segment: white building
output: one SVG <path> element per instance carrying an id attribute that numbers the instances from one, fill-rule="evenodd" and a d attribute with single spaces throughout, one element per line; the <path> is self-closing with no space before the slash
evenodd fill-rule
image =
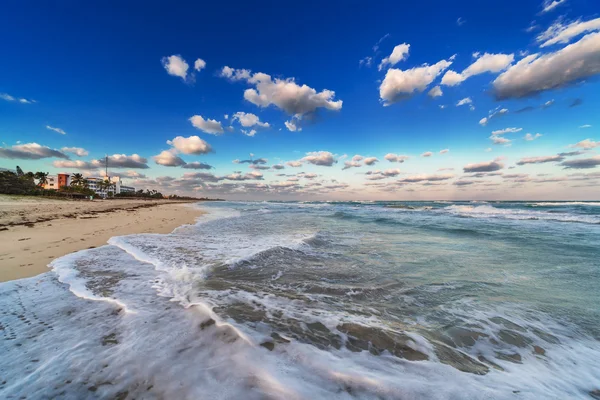
<path id="1" fill-rule="evenodd" d="M 108 180 L 104 177 L 100 178 L 96 177 L 86 177 L 87 187 L 95 192 L 100 196 L 104 198 L 110 194 L 108 193 L 116 194 L 130 192 L 135 192 L 135 188 L 133 187 L 123 185 L 120 177 L 114 177 L 110 178 L 111 186 L 107 189 L 101 189 L 99 183 Z M 57 190 L 64 186 L 70 186 L 72 181 L 71 175 L 67 174 L 58 174 L 56 175 L 49 175 L 47 178 L 47 182 L 44 186 L 45 189 L 52 189 Z"/>

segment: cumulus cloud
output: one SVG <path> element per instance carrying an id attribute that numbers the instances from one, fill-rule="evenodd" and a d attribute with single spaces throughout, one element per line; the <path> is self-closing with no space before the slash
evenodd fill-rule
<path id="1" fill-rule="evenodd" d="M 171 167 L 182 166 L 187 163 L 182 159 L 172 150 L 165 150 L 157 155 L 152 157 L 157 164 Z"/>
<path id="2" fill-rule="evenodd" d="M 565 161 L 560 164 L 567 169 L 583 169 L 594 168 L 600 164 L 600 155 L 594 156 L 590 158 L 580 159 Z"/>
<path id="3" fill-rule="evenodd" d="M 493 144 L 498 145 L 507 145 L 511 143 L 512 142 L 511 140 L 501 136 L 492 135 L 489 137 L 491 141 L 492 139 Z"/>
<path id="4" fill-rule="evenodd" d="M 367 178 L 368 180 L 372 180 L 372 181 L 385 179 L 390 177 L 394 177 L 402 173 L 399 169 L 387 169 L 385 170 L 378 170 L 370 171 L 366 172 Z"/>
<path id="5" fill-rule="evenodd" d="M 590 139 L 586 139 L 574 144 L 573 144 L 568 147 L 577 148 L 581 148 L 587 150 L 595 148 L 600 147 L 600 141 L 595 141 Z"/>
<path id="6" fill-rule="evenodd" d="M 26 144 L 21 144 L 15 145 L 9 148 L 4 147 L 0 148 L 0 158 L 17 159 L 34 160 L 46 158 L 57 158 L 70 159 L 67 155 L 60 151 L 35 143 L 28 143 Z"/>
<path id="7" fill-rule="evenodd" d="M 64 147 L 60 150 L 64 153 L 68 153 L 73 154 L 80 157 L 86 156 L 90 153 L 89 152 L 83 148 L 77 147 Z"/>
<path id="8" fill-rule="evenodd" d="M 361 162 L 349 160 L 351 161 L 346 161 L 342 170 L 344 170 L 355 167 L 360 167 L 363 165 L 360 163 Z"/>
<path id="9" fill-rule="evenodd" d="M 307 155 L 301 160 L 312 164 L 322 166 L 331 166 L 338 161 L 334 158 L 333 154 L 327 151 L 319 151 L 315 152 L 311 152 L 305 154 Z"/>
<path id="10" fill-rule="evenodd" d="M 281 164 L 276 164 L 271 167 L 271 168 L 275 170 L 281 170 L 285 169 L 285 166 Z"/>
<path id="11" fill-rule="evenodd" d="M 541 135 L 543 134 L 537 133 L 534 135 L 530 134 L 532 133 L 528 133 L 522 138 L 527 141 L 532 141 L 544 135 Z"/>
<path id="12" fill-rule="evenodd" d="M 185 154 L 191 154 L 198 155 L 210 153 L 212 150 L 211 146 L 205 141 L 197 136 L 193 136 L 187 137 L 178 136 L 173 139 L 166 142 L 175 148 L 179 152 Z"/>
<path id="13" fill-rule="evenodd" d="M 242 174 L 238 172 L 225 176 L 224 179 L 229 180 L 237 181 L 254 180 L 262 180 L 263 178 L 263 174 L 257 171 L 253 171 L 248 173 L 242 175 Z"/>
<path id="14" fill-rule="evenodd" d="M 295 82 L 294 78 L 282 79 L 277 78 L 273 79 L 270 75 L 260 72 L 252 74 L 250 70 L 242 70 L 224 67 L 220 75 L 234 81 L 244 80 L 249 84 L 254 85 L 254 88 L 246 89 L 244 93 L 244 99 L 260 107 L 266 107 L 273 105 L 290 115 L 302 115 L 314 113 L 317 109 L 322 108 L 335 111 L 339 111 L 342 107 L 342 100 L 334 100 L 336 92 L 326 89 L 319 92 L 305 84 L 299 85 Z"/>
<path id="15" fill-rule="evenodd" d="M 410 158 L 409 156 L 405 155 L 399 155 L 391 153 L 389 153 L 384 156 L 384 157 L 387 161 L 391 162 L 395 162 L 402 163 Z"/>
<path id="16" fill-rule="evenodd" d="M 197 162 L 189 162 L 191 163 L 186 163 L 185 165 L 181 166 L 186 169 L 206 169 L 206 170 L 214 168 L 210 165 L 205 163 Z"/>
<path id="17" fill-rule="evenodd" d="M 232 120 L 236 120 L 244 127 L 248 127 L 257 126 L 265 128 L 269 128 L 270 124 L 266 122 L 261 122 L 258 116 L 252 113 L 237 112 L 232 116 Z"/>
<path id="18" fill-rule="evenodd" d="M 206 67 L 206 62 L 202 59 L 198 58 L 195 62 L 194 64 L 194 68 L 196 71 L 200 71 Z"/>
<path id="19" fill-rule="evenodd" d="M 53 127 L 48 125 L 45 127 L 49 130 L 51 130 L 58 133 L 62 135 L 66 135 L 66 132 L 63 130 L 59 128 Z"/>
<path id="20" fill-rule="evenodd" d="M 53 166 L 57 168 L 66 169 L 70 169 L 89 170 L 96 169 L 100 167 L 100 165 L 95 163 L 86 161 L 78 160 L 73 161 L 69 160 L 63 161 L 57 160 L 53 162 Z"/>
<path id="21" fill-rule="evenodd" d="M 429 96 L 433 98 L 442 96 L 443 94 L 443 93 L 440 86 L 438 85 L 439 86 L 434 86 L 428 93 Z"/>
<path id="22" fill-rule="evenodd" d="M 383 58 L 378 68 L 380 72 L 382 70 L 387 66 L 394 66 L 399 62 L 407 59 L 409 54 L 410 44 L 405 43 L 395 46 L 390 56 Z"/>
<path id="23" fill-rule="evenodd" d="M 554 156 L 549 156 L 531 157 L 523 158 L 517 162 L 517 165 L 536 164 L 554 162 L 559 162 L 564 160 L 564 157 L 559 155 L 552 155 Z"/>
<path id="24" fill-rule="evenodd" d="M 364 164 L 370 166 L 380 161 L 375 157 L 366 157 L 364 160 Z"/>
<path id="25" fill-rule="evenodd" d="M 545 91 L 562 87 L 585 79 L 600 73 L 600 33 L 593 33 L 585 36 L 578 41 L 554 52 L 543 54 L 533 54 L 522 59 L 496 78 L 493 82 L 494 92 L 496 99 L 500 100 L 504 99 L 528 97 Z"/>
<path id="26" fill-rule="evenodd" d="M 477 53 L 478 59 L 460 73 L 450 70 L 444 74 L 441 83 L 448 86 L 455 86 L 461 83 L 470 77 L 488 72 L 493 73 L 497 73 L 506 69 L 514 60 L 514 54 L 494 54 L 484 53 L 482 56 Z"/>
<path id="27" fill-rule="evenodd" d="M 108 157 L 108 168 L 124 168 L 141 169 L 145 169 L 149 168 L 147 164 L 147 159 L 142 157 L 137 154 L 128 155 L 122 154 L 115 154 Z M 99 166 L 104 166 L 104 159 L 100 159 L 93 162 Z"/>
<path id="28" fill-rule="evenodd" d="M 283 122 L 288 130 L 293 132 L 298 131 L 302 131 L 302 128 L 298 126 L 294 120 L 292 119 L 293 120 Z"/>
<path id="29" fill-rule="evenodd" d="M 187 78 L 187 73 L 189 66 L 185 60 L 179 55 L 173 55 L 168 57 L 163 57 L 161 61 L 163 66 L 169 75 L 176 76 L 182 78 L 185 82 Z"/>
<path id="30" fill-rule="evenodd" d="M 430 157 L 434 154 L 432 152 L 428 151 L 429 152 L 425 152 L 421 154 L 421 157 Z"/>
<path id="31" fill-rule="evenodd" d="M 303 164 L 302 162 L 298 161 L 289 161 L 285 163 L 291 167 L 297 168 L 302 166 Z"/>
<path id="32" fill-rule="evenodd" d="M 194 115 L 189 119 L 193 126 L 198 129 L 206 133 L 218 135 L 224 133 L 223 126 L 222 128 L 221 122 L 214 120 L 209 119 L 205 119 L 199 115 Z"/>
<path id="33" fill-rule="evenodd" d="M 449 149 L 442 149 L 444 150 L 440 150 L 439 153 L 440 154 L 445 154 L 449 152 Z"/>
<path id="34" fill-rule="evenodd" d="M 498 159 L 496 159 L 491 161 L 485 162 L 467 164 L 463 169 L 464 173 L 479 172 L 492 172 L 500 170 L 504 168 L 504 164 Z"/>
<path id="35" fill-rule="evenodd" d="M 442 60 L 437 63 L 432 65 L 425 65 L 406 70 L 391 68 L 388 70 L 384 79 L 380 86 L 380 98 L 384 105 L 387 106 L 402 100 L 407 99 L 417 93 L 423 92 L 438 76 L 452 64 L 452 61 Z"/>

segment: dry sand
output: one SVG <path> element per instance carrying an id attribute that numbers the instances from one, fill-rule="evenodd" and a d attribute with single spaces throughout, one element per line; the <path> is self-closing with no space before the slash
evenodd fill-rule
<path id="1" fill-rule="evenodd" d="M 48 263 L 54 259 L 76 251 L 104 245 L 110 237 L 138 233 L 169 233 L 181 225 L 193 223 L 202 212 L 187 205 L 180 201 L 158 200 L 102 200 L 88 201 L 58 200 L 28 197 L 0 195 L 0 282 L 34 276 L 48 271 Z"/>

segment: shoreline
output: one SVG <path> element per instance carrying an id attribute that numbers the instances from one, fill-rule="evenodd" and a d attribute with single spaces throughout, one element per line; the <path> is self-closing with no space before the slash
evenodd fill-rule
<path id="1" fill-rule="evenodd" d="M 204 212 L 185 205 L 197 203 L 197 201 L 165 200 L 121 200 L 77 201 L 31 198 L 12 196 L 0 196 L 0 282 L 32 277 L 51 270 L 47 266 L 52 260 L 78 251 L 106 245 L 110 237 L 146 233 L 166 234 L 185 224 L 192 224 Z"/>

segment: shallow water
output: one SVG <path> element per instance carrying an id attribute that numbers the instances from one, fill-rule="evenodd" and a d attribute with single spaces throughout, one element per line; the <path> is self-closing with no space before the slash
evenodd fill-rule
<path id="1" fill-rule="evenodd" d="M 209 212 L 194 225 L 181 227 L 170 235 L 135 235 L 111 238 L 109 245 L 62 257 L 51 264 L 53 271 L 38 277 L 0 284 L 0 397 L 55 398 L 287 398 L 489 399 L 590 398 L 600 383 L 600 203 L 570 202 L 435 202 L 265 203 L 250 202 L 201 204 Z"/>

